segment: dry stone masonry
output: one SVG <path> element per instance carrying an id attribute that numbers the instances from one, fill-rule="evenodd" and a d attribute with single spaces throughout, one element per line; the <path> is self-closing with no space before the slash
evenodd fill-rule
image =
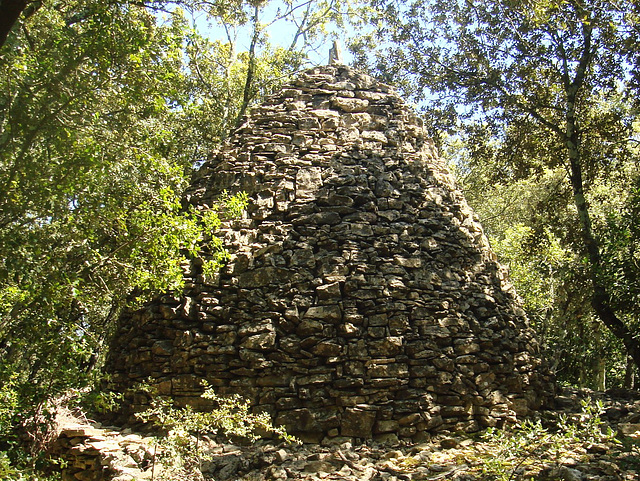
<path id="1" fill-rule="evenodd" d="M 423 439 L 428 432 L 465 430 L 498 425 L 539 408 L 553 392 L 552 383 L 539 358 L 537 345 L 523 312 L 474 215 L 424 132 L 419 119 L 391 88 L 345 66 L 334 65 L 310 69 L 254 110 L 243 125 L 196 174 L 186 200 L 202 210 L 212 207 L 222 192 L 247 192 L 251 199 L 246 218 L 222 226 L 232 258 L 215 279 L 204 276 L 198 258 L 185 267 L 185 292 L 161 296 L 144 309 L 123 318 L 107 363 L 113 388 L 121 391 L 147 380 L 179 403 L 200 406 L 203 379 L 220 393 L 239 393 L 304 440 L 312 442 L 344 438 Z M 141 410 L 148 400 L 138 393 L 127 398 L 130 410 Z"/>

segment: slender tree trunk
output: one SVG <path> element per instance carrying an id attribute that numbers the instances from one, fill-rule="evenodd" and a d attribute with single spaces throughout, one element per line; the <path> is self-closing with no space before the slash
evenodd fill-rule
<path id="1" fill-rule="evenodd" d="M 602 267 L 599 247 L 595 239 L 592 231 L 589 210 L 584 194 L 582 171 L 580 164 L 579 153 L 577 149 L 569 149 L 571 169 L 571 179 L 574 200 L 578 213 L 583 242 L 586 248 L 589 265 L 589 275 L 593 290 L 591 304 L 598 317 L 613 334 L 623 342 L 629 355 L 634 361 L 636 365 L 640 367 L 640 343 L 631 330 L 617 316 L 611 307 L 611 300 L 606 288 L 601 282 L 599 273 Z"/>
<path id="2" fill-rule="evenodd" d="M 231 86 L 231 70 L 237 60 L 236 47 L 235 39 L 233 39 L 229 36 L 230 53 L 229 54 L 228 63 L 225 69 L 224 79 L 227 93 L 223 109 L 223 140 L 227 138 L 233 126 L 231 124 L 233 120 L 231 114 L 232 110 L 233 98 Z"/>
<path id="3" fill-rule="evenodd" d="M 16 22 L 22 13 L 26 8 L 30 0 L 0 0 L 0 47 L 2 47 L 6 41 L 9 33 Z"/>
<path id="4" fill-rule="evenodd" d="M 606 376 L 605 349 L 603 345 L 602 335 L 602 331 L 599 325 L 595 325 L 594 328 L 595 356 L 592 360 L 592 374 L 591 387 L 598 391 L 604 391 L 606 388 Z"/>
<path id="5" fill-rule="evenodd" d="M 626 389 L 633 389 L 635 382 L 635 366 L 633 360 L 630 356 L 627 356 L 627 360 L 626 365 L 624 381 L 623 387 Z"/>
<path id="6" fill-rule="evenodd" d="M 260 33 L 259 18 L 259 13 L 260 11 L 259 6 L 255 6 L 253 19 L 254 29 L 252 38 L 249 50 L 249 54 L 247 74 L 244 87 L 243 98 L 239 114 L 236 120 L 236 127 L 239 127 L 246 112 L 249 104 L 252 99 L 251 93 L 253 85 L 253 80 L 255 72 L 255 51 Z"/>
<path id="7" fill-rule="evenodd" d="M 585 198 L 579 141 L 574 108 L 569 108 L 567 115 L 567 133 L 566 144 L 570 167 L 570 178 L 572 186 L 574 202 L 577 209 L 582 238 L 586 250 L 589 267 L 589 275 L 593 290 L 591 304 L 598 317 L 613 334 L 622 341 L 629 355 L 634 361 L 636 365 L 640 367 L 640 343 L 634 334 L 617 316 L 611 307 L 611 300 L 606 288 L 600 281 L 601 259 L 599 247 L 593 234 L 588 203 Z M 568 104 L 572 107 L 575 103 L 575 96 L 570 96 Z"/>
<path id="8" fill-rule="evenodd" d="M 588 17 L 587 12 L 583 11 L 583 22 L 582 26 L 583 40 L 581 58 L 576 68 L 574 78 L 570 78 L 568 62 L 564 59 L 563 66 L 563 80 L 566 99 L 565 124 L 565 136 L 564 140 L 569 164 L 570 178 L 575 206 L 577 210 L 582 240 L 586 251 L 589 268 L 589 280 L 592 286 L 591 304 L 598 317 L 609 330 L 623 342 L 628 354 L 632 358 L 636 365 L 640 367 L 640 343 L 634 334 L 615 313 L 611 306 L 611 299 L 606 287 L 601 281 L 600 272 L 602 268 L 600 250 L 599 246 L 593 233 L 588 202 L 585 197 L 582 164 L 583 160 L 580 145 L 580 133 L 577 115 L 577 105 L 579 93 L 584 86 L 585 79 L 589 67 L 595 55 L 596 49 L 592 43 L 593 26 Z"/>

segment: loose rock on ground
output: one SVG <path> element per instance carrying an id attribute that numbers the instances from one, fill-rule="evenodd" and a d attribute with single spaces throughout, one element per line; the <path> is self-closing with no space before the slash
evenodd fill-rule
<path id="1" fill-rule="evenodd" d="M 67 461 L 64 480 L 104 480 L 127 481 L 141 479 L 207 479 L 219 481 L 295 480 L 300 481 L 338 480 L 353 481 L 443 480 L 464 481 L 492 479 L 534 479 L 540 481 L 562 480 L 617 481 L 638 480 L 640 473 L 640 394 L 632 391 L 603 393 L 584 391 L 565 391 L 558 399 L 558 410 L 542 413 L 542 423 L 550 434 L 560 421 L 579 430 L 592 425 L 597 413 L 586 419 L 582 400 L 589 399 L 602 402 L 600 431 L 604 434 L 598 439 L 572 439 L 567 431 L 556 437 L 539 435 L 510 446 L 508 437 L 462 434 L 439 435 L 426 442 L 417 444 L 401 443 L 389 444 L 341 439 L 330 445 L 288 445 L 271 441 L 260 441 L 254 445 L 246 446 L 203 439 L 206 454 L 190 472 L 175 470 L 166 459 L 161 462 L 154 438 L 108 428 L 74 425 L 64 427 L 54 450 L 55 455 Z M 614 437 L 605 436 L 609 428 Z M 517 455 L 514 450 L 521 448 L 523 452 Z"/>

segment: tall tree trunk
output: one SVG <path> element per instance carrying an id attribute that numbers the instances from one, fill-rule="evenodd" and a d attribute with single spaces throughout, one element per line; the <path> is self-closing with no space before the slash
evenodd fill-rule
<path id="1" fill-rule="evenodd" d="M 594 331 L 595 350 L 594 357 L 592 360 L 592 378 L 591 387 L 598 391 L 605 391 L 606 387 L 606 377 L 605 348 L 603 345 L 602 335 L 602 331 L 599 325 L 596 325 Z"/>
<path id="2" fill-rule="evenodd" d="M 630 330 L 615 313 L 611 306 L 611 299 L 606 287 L 601 281 L 601 258 L 599 245 L 593 233 L 588 202 L 585 197 L 582 164 L 583 160 L 580 142 L 580 132 L 577 115 L 577 104 L 580 92 L 584 85 L 587 72 L 596 52 L 596 47 L 592 43 L 593 26 L 587 11 L 582 11 L 583 20 L 582 27 L 583 40 L 581 57 L 575 71 L 575 76 L 571 80 L 568 63 L 565 58 L 563 65 L 563 80 L 566 99 L 565 124 L 565 135 L 564 142 L 569 163 L 570 177 L 574 202 L 577 210 L 582 240 L 586 251 L 589 268 L 589 280 L 592 286 L 591 304 L 598 317 L 613 334 L 623 342 L 628 354 L 634 361 L 636 365 L 640 367 L 640 342 Z"/>
<path id="3" fill-rule="evenodd" d="M 252 92 L 255 70 L 255 51 L 260 33 L 259 17 L 260 7 L 256 5 L 254 8 L 254 14 L 253 19 L 254 29 L 248 54 L 249 54 L 247 73 L 244 86 L 243 99 L 241 106 L 240 111 L 236 120 L 236 127 L 239 127 L 246 112 L 249 104 L 252 99 Z"/>
<path id="4" fill-rule="evenodd" d="M 635 384 L 635 366 L 633 360 L 630 356 L 627 356 L 627 359 L 625 371 L 624 382 L 623 387 L 626 389 L 633 389 Z"/>
<path id="5" fill-rule="evenodd" d="M 234 38 L 233 40 L 229 34 L 228 37 L 230 50 L 226 68 L 225 66 L 224 80 L 226 88 L 226 97 L 223 108 L 223 141 L 227 138 L 233 126 L 232 123 L 235 119 L 233 119 L 231 114 L 232 110 L 233 100 L 231 85 L 232 80 L 231 75 L 232 68 L 237 61 L 236 42 Z"/>
<path id="6" fill-rule="evenodd" d="M 0 0 L 0 47 L 2 47 L 6 41 L 9 33 L 16 22 L 22 13 L 26 8 L 30 0 Z"/>
<path id="7" fill-rule="evenodd" d="M 600 280 L 600 272 L 602 267 L 599 246 L 593 234 L 589 208 L 584 192 L 584 186 L 578 135 L 573 109 L 569 109 L 567 117 L 567 137 L 566 144 L 570 167 L 570 177 L 573 193 L 574 202 L 577 209 L 582 238 L 586 250 L 589 267 L 589 276 L 592 287 L 592 293 L 591 304 L 598 317 L 613 334 L 622 341 L 628 353 L 632 358 L 636 365 L 640 367 L 640 343 L 634 334 L 615 313 L 611 306 L 611 299 L 607 290 Z M 574 105 L 571 100 L 575 101 L 575 97 L 569 101 L 569 105 Z"/>

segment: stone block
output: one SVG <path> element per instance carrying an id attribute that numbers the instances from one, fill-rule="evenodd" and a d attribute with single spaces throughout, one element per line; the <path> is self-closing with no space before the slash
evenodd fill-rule
<path id="1" fill-rule="evenodd" d="M 308 309 L 302 318 L 309 319 L 316 319 L 331 323 L 336 323 L 342 320 L 342 311 L 339 305 L 322 305 L 320 306 L 313 306 Z"/>
<path id="2" fill-rule="evenodd" d="M 338 343 L 329 341 L 323 341 L 315 345 L 311 350 L 311 352 L 316 355 L 323 357 L 327 357 L 338 356 L 342 353 L 342 347 Z"/>
<path id="3" fill-rule="evenodd" d="M 309 409 L 305 408 L 279 412 L 276 416 L 274 423 L 276 426 L 280 425 L 285 426 L 288 432 L 294 433 L 307 432 L 316 432 L 319 430 L 319 426 L 315 418 Z"/>
<path id="4" fill-rule="evenodd" d="M 323 185 L 322 176 L 322 171 L 320 167 L 307 167 L 309 168 L 304 168 L 297 171 L 295 177 L 295 195 L 298 200 L 310 200 L 316 198 L 319 188 Z M 318 129 L 320 125 L 317 119 L 312 119 L 317 125 Z"/>
<path id="5" fill-rule="evenodd" d="M 640 423 L 620 423 L 618 426 L 618 431 L 621 435 L 638 439 L 640 439 Z"/>
<path id="6" fill-rule="evenodd" d="M 276 284 L 286 282 L 288 282 L 292 275 L 292 272 L 286 269 L 271 267 L 264 267 L 241 273 L 237 278 L 239 286 L 246 288 L 255 288 L 264 287 L 270 284 Z"/>
<path id="7" fill-rule="evenodd" d="M 341 109 L 345 112 L 353 113 L 356 112 L 365 112 L 369 105 L 369 101 L 365 99 L 350 98 L 340 97 L 336 97 L 332 100 L 331 104 L 333 108 Z"/>
<path id="8" fill-rule="evenodd" d="M 342 416 L 340 428 L 341 434 L 342 436 L 363 438 L 370 438 L 373 433 L 373 428 L 376 417 L 376 411 L 366 410 L 355 408 L 346 408 Z"/>
<path id="9" fill-rule="evenodd" d="M 312 268 L 316 266 L 316 261 L 314 253 L 312 249 L 296 249 L 293 254 L 290 261 L 290 267 L 295 268 Z"/>
<path id="10" fill-rule="evenodd" d="M 370 327 L 367 329 L 367 333 L 371 338 L 378 339 L 382 339 L 386 336 L 386 332 L 387 332 L 385 327 Z M 374 345 L 371 343 L 369 343 L 369 347 L 370 346 Z"/>
<path id="11" fill-rule="evenodd" d="M 361 133 L 361 139 L 379 142 L 385 145 L 388 141 L 387 136 L 382 133 L 383 132 L 372 130 L 362 130 Z"/>
<path id="12" fill-rule="evenodd" d="M 257 378 L 257 385 L 265 387 L 268 386 L 272 387 L 277 386 L 289 386 L 291 379 L 291 375 L 285 374 L 275 374 L 271 375 L 263 376 Z"/>
<path id="13" fill-rule="evenodd" d="M 245 338 L 240 344 L 240 348 L 262 351 L 267 351 L 272 349 L 275 347 L 276 337 L 276 332 L 274 331 L 276 330 L 250 336 Z"/>
<path id="14" fill-rule="evenodd" d="M 324 327 L 323 323 L 317 320 L 311 319 L 305 319 L 296 327 L 296 334 L 302 337 L 306 337 L 314 335 L 321 335 L 323 331 Z"/>
<path id="15" fill-rule="evenodd" d="M 374 432 L 378 434 L 383 433 L 397 432 L 400 426 L 398 421 L 392 420 L 381 420 L 376 422 Z"/>
<path id="16" fill-rule="evenodd" d="M 316 292 L 320 300 L 325 300 L 332 299 L 341 298 L 340 282 L 332 282 L 334 283 L 324 284 L 316 288 Z"/>
<path id="17" fill-rule="evenodd" d="M 168 340 L 158 340 L 152 345 L 151 350 L 152 353 L 157 356 L 170 356 L 174 351 L 174 347 L 172 342 Z"/>
<path id="18" fill-rule="evenodd" d="M 300 386 L 319 385 L 323 385 L 329 383 L 333 378 L 332 373 L 323 373 L 319 374 L 314 374 L 306 376 L 301 376 L 296 379 L 297 384 Z"/>
<path id="19" fill-rule="evenodd" d="M 413 413 L 402 417 L 398 420 L 398 424 L 401 426 L 406 426 L 413 425 L 417 424 L 420 420 L 422 416 L 418 413 Z"/>
<path id="20" fill-rule="evenodd" d="M 394 357 L 402 352 L 403 338 L 399 336 L 389 336 L 382 339 L 369 342 L 369 351 L 372 356 L 379 357 Z"/>
<path id="21" fill-rule="evenodd" d="M 367 372 L 367 377 L 374 378 L 387 378 L 391 377 L 400 379 L 404 378 L 408 378 L 409 372 L 408 366 L 406 364 L 398 363 L 393 363 L 391 364 L 374 364 L 368 367 Z"/>

